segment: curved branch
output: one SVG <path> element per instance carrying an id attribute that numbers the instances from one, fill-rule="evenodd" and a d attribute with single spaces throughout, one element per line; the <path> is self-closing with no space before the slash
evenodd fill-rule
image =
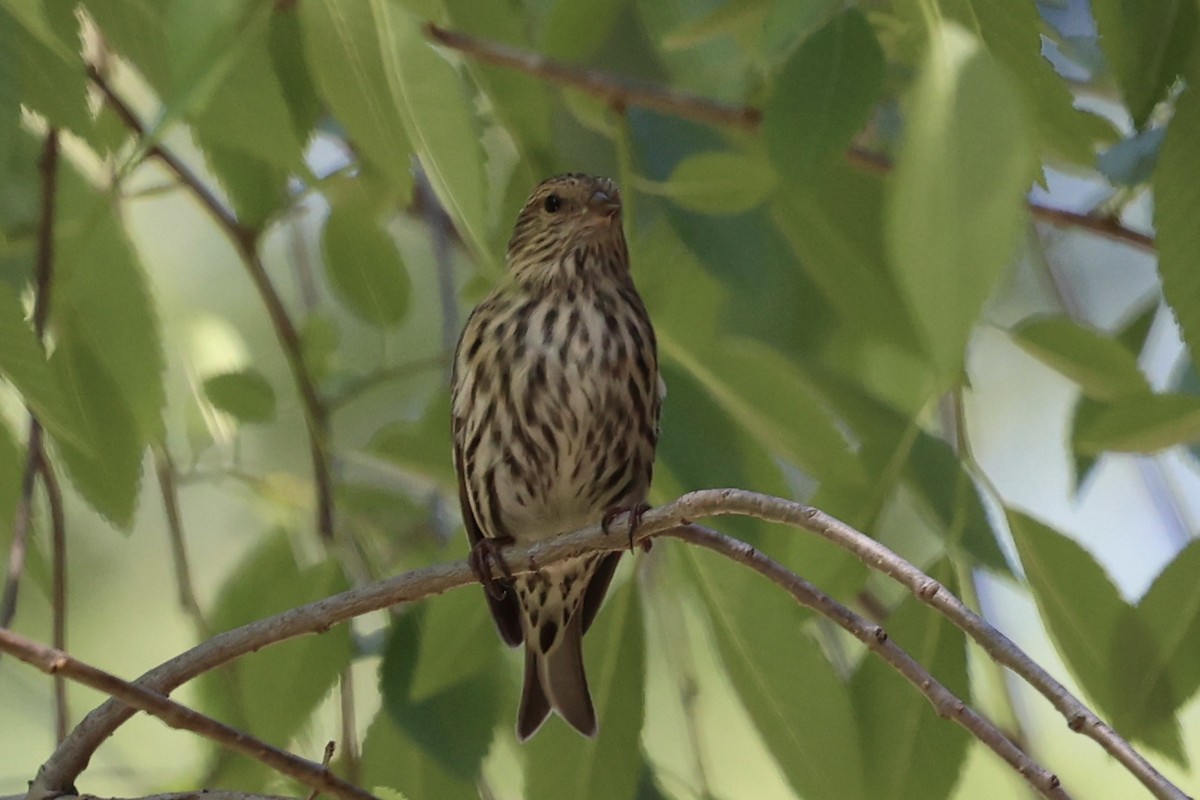
<path id="1" fill-rule="evenodd" d="M 379 800 L 375 796 L 334 775 L 327 767 L 283 751 L 144 687 L 129 683 L 113 675 L 74 658 L 60 650 L 43 645 L 7 630 L 0 630 L 0 649 L 50 675 L 63 676 L 107 694 L 134 709 L 139 709 L 158 718 L 173 728 L 192 731 L 229 749 L 264 763 L 271 768 L 312 788 L 345 800 Z"/>
<path id="2" fill-rule="evenodd" d="M 1065 800 L 1069 797 L 1056 776 L 1034 761 L 992 723 L 967 705 L 889 638 L 884 628 L 868 621 L 748 544 L 700 526 L 692 524 L 665 531 L 662 535 L 679 539 L 719 553 L 757 572 L 788 591 L 797 602 L 825 616 L 847 631 L 889 664 L 926 697 L 939 715 L 960 725 L 986 745 L 1011 766 L 1043 797 Z"/>
<path id="3" fill-rule="evenodd" d="M 977 641 L 992 658 L 1013 670 L 1047 698 L 1067 719 L 1071 728 L 1096 740 L 1158 798 L 1186 800 L 1187 796 L 1159 773 L 1129 744 L 1018 647 L 915 566 L 866 535 L 810 506 L 739 489 L 710 489 L 688 493 L 673 502 L 646 513 L 634 539 L 640 541 L 701 518 L 729 515 L 749 516 L 808 530 L 851 552 L 872 568 L 893 578 Z M 138 682 L 142 687 L 165 694 L 195 676 L 264 646 L 305 634 L 322 632 L 335 624 L 372 611 L 442 593 L 476 581 L 466 559 L 416 570 L 302 606 L 221 634 L 147 672 Z M 41 768 L 27 796 L 32 800 L 50 800 L 67 791 L 102 741 L 133 713 L 128 707 L 111 700 L 89 713 Z M 504 548 L 505 560 L 514 573 L 533 572 L 540 566 L 583 553 L 621 550 L 629 545 L 628 529 L 615 529 L 606 535 L 597 524 L 578 531 L 533 544 Z"/>
<path id="4" fill-rule="evenodd" d="M 200 203 L 234 245 L 262 301 L 280 344 L 301 401 L 309 436 L 309 444 L 317 502 L 316 527 L 323 539 L 331 541 L 334 533 L 333 486 L 327 449 L 329 428 L 327 411 L 319 395 L 316 384 L 305 363 L 300 336 L 266 270 L 258 249 L 259 230 L 241 223 L 233 212 L 222 203 L 210 188 L 175 155 L 158 143 L 148 145 L 147 153 L 162 162 Z M 101 72 L 92 65 L 87 66 L 88 77 L 104 96 L 106 102 L 140 143 L 146 136 L 145 127 L 130 107 L 115 91 Z"/>

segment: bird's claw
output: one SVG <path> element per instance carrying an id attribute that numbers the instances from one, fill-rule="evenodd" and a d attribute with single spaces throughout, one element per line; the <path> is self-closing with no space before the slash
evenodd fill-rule
<path id="1" fill-rule="evenodd" d="M 513 582 L 514 576 L 502 553 L 500 548 L 513 542 L 511 537 L 504 538 L 481 538 L 472 547 L 468 556 L 469 566 L 490 597 L 496 600 L 502 599 L 508 592 Z M 498 568 L 503 578 L 496 578 L 493 574 L 492 565 Z"/>
<path id="2" fill-rule="evenodd" d="M 601 523 L 602 531 L 606 534 L 610 533 L 610 525 L 616 517 L 624 513 L 628 513 L 628 531 L 629 549 L 632 553 L 635 546 L 635 535 L 646 512 L 652 507 L 646 502 L 640 502 L 630 506 L 614 506 L 606 510 L 602 516 Z M 651 542 L 648 538 L 642 544 L 643 549 L 648 552 L 651 547 Z"/>

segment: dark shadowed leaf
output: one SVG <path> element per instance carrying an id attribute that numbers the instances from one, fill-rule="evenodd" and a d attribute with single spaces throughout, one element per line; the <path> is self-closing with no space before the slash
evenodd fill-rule
<path id="1" fill-rule="evenodd" d="M 1099 31 L 1099 43 L 1114 73 L 1136 127 L 1141 128 L 1146 122 L 1158 101 L 1164 98 L 1168 90 L 1184 67 L 1195 43 L 1197 26 L 1197 8 L 1194 0 L 1167 0 L 1146 4 L 1133 0 L 1093 0 L 1091 6 Z"/>
<path id="2" fill-rule="evenodd" d="M 207 673 L 198 680 L 201 708 L 219 719 L 226 720 L 277 746 L 284 746 L 299 733 L 319 703 L 335 685 L 342 669 L 349 665 L 352 651 L 349 625 L 338 625 L 319 635 L 300 638 L 276 644 L 238 660 L 230 669 Z M 214 630 L 223 631 L 342 591 L 348 587 L 335 560 L 328 560 L 309 566 L 298 565 L 286 533 L 279 530 L 268 535 L 224 582 L 208 620 Z M 222 780 L 246 780 L 259 787 L 268 776 L 259 764 L 239 757 L 222 759 L 218 772 Z"/>
<path id="3" fill-rule="evenodd" d="M 774 90 L 764 115 L 763 134 L 777 172 L 785 181 L 804 181 L 815 168 L 844 151 L 854 133 L 862 127 L 882 88 L 884 73 L 884 57 L 870 25 L 859 11 L 851 9 L 835 17 L 800 46 L 776 77 Z"/>
<path id="4" fill-rule="evenodd" d="M 245 369 L 240 371 L 221 374 L 205 379 L 203 385 L 205 395 L 210 403 L 217 408 L 231 415 L 240 421 L 253 423 L 268 422 L 275 417 L 276 399 L 274 391 L 262 373 L 254 369 Z"/>
<path id="5" fill-rule="evenodd" d="M 1160 271 L 1164 296 L 1174 311 L 1194 365 L 1200 367 L 1200 225 L 1195 224 L 1200 215 L 1200 150 L 1194 144 L 1200 140 L 1200 85 L 1192 84 L 1180 95 L 1165 140 L 1153 181 L 1154 197 L 1154 222 L 1157 238 Z"/>
<path id="6" fill-rule="evenodd" d="M 380 685 L 384 707 L 394 723 L 442 769 L 463 781 L 475 780 L 493 737 L 500 711 L 501 685 L 498 669 L 501 648 L 483 598 L 478 591 L 459 591 L 440 597 L 409 611 L 394 621 L 380 669 Z"/>
<path id="7" fill-rule="evenodd" d="M 4 421 L 0 420 L 0 547 L 6 550 L 10 542 L 17 503 L 19 498 L 25 463 L 25 454 L 23 448 L 19 446 L 9 427 Z"/>
<path id="8" fill-rule="evenodd" d="M 643 759 L 639 745 L 644 713 L 644 629 L 637 583 L 630 579 L 610 595 L 584 641 L 586 671 L 600 728 L 596 739 L 584 738 L 553 716 L 525 747 L 530 752 L 526 772 L 526 796 L 532 800 L 551 800 L 567 797 L 583 800 L 635 800 Z"/>
<path id="9" fill-rule="evenodd" d="M 475 781 L 456 778 L 450 774 L 418 744 L 396 726 L 387 712 L 381 708 L 369 727 L 363 744 L 362 761 L 363 778 L 361 784 L 366 787 L 380 786 L 401 792 L 404 797 L 414 800 L 433 798 L 448 800 L 479 800 Z"/>
<path id="10" fill-rule="evenodd" d="M 940 718 L 926 698 L 882 659 L 868 653 L 852 680 L 851 689 L 862 739 L 868 796 L 901 800 L 932 800 L 949 796 L 962 770 L 973 737 L 964 729 Z M 971 698 L 964 635 L 943 617 L 910 597 L 887 620 L 886 629 L 890 638 L 961 699 Z M 944 560 L 927 572 L 953 591 L 953 569 Z"/>
<path id="11" fill-rule="evenodd" d="M 692 547 L 682 554 L 694 588 L 706 606 L 721 657 L 742 702 L 781 770 L 799 795 L 812 800 L 849 800 L 871 796 L 864 792 L 862 760 L 850 694 L 803 626 L 810 614 L 776 585 L 732 562 Z"/>

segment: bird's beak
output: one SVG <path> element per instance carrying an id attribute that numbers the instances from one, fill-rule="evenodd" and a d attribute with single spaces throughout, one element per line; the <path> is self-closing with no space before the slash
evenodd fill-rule
<path id="1" fill-rule="evenodd" d="M 615 218 L 619 213 L 621 207 L 619 193 L 615 189 L 608 191 L 597 189 L 590 197 L 588 203 L 589 209 L 595 213 L 610 218 Z"/>

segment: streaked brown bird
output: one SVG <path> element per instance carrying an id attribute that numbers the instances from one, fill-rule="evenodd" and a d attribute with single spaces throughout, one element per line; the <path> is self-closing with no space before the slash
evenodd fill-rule
<path id="1" fill-rule="evenodd" d="M 463 517 L 472 548 L 472 562 L 485 588 L 490 609 L 502 639 L 511 646 L 525 645 L 524 687 L 516 726 L 519 740 L 529 739 L 553 710 L 581 733 L 594 737 L 598 726 L 584 671 L 581 638 L 596 617 L 621 553 L 572 558 L 508 580 L 492 580 L 490 559 L 506 570 L 496 548 L 502 544 L 546 539 L 628 511 L 635 526 L 644 510 L 652 475 L 662 395 L 654 330 L 631 278 L 618 189 L 608 178 L 569 174 L 548 179 L 536 187 L 521 210 L 506 252 L 507 277 L 472 312 L 460 337 L 454 360 L 452 415 L 453 448 Z"/>

